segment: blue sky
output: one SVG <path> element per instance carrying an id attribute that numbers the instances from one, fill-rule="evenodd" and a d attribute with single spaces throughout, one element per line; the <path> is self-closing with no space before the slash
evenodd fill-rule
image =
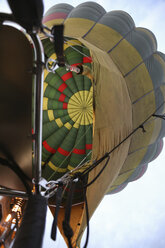
<path id="1" fill-rule="evenodd" d="M 165 237 L 164 233 L 165 225 L 165 199 L 164 195 L 165 185 L 165 150 L 164 148 L 161 154 L 154 162 L 150 163 L 148 170 L 142 178 L 135 182 L 131 183 L 121 192 L 115 195 L 105 197 L 96 211 L 90 222 L 90 231 L 89 248 L 94 248 L 98 247 L 105 248 L 157 248 L 165 248 Z M 136 26 L 140 26 L 148 28 L 155 34 L 158 44 L 158 50 L 159 50 L 165 53 L 165 1 L 163 0 L 141 0 L 137 1 L 131 0 L 101 0 L 96 2 L 102 5 L 106 11 L 117 10 L 123 10 L 129 13 L 135 21 Z M 51 248 L 56 247 L 61 248 L 65 247 L 63 240 L 58 235 L 57 242 L 55 243 L 49 239 L 51 222 L 51 217 L 49 216 L 46 229 L 43 248 Z M 44 0 L 45 10 L 57 3 L 65 2 L 75 6 L 74 1 L 64 0 L 66 1 Z M 6 11 L 7 9 L 5 0 L 0 0 L 0 10 Z M 76 5 L 84 1 L 77 0 Z"/>

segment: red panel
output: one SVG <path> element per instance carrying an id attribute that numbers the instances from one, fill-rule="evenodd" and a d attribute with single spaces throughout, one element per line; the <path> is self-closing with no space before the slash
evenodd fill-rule
<path id="1" fill-rule="evenodd" d="M 91 63 L 92 62 L 92 58 L 90 57 L 83 57 L 83 63 Z"/>
<path id="2" fill-rule="evenodd" d="M 76 149 L 76 147 L 73 151 L 73 153 L 78 154 L 85 154 L 86 153 L 85 149 Z"/>
<path id="3" fill-rule="evenodd" d="M 55 19 L 66 19 L 66 18 L 68 14 L 61 12 L 56 13 L 58 12 L 54 13 L 53 13 L 45 17 L 44 17 L 42 22 L 44 23 Z"/>
<path id="4" fill-rule="evenodd" d="M 92 148 L 92 144 L 86 144 L 86 150 L 91 150 Z"/>
<path id="5" fill-rule="evenodd" d="M 69 79 L 72 78 L 72 74 L 73 73 L 69 72 L 65 74 L 61 77 L 64 82 Z"/>
<path id="6" fill-rule="evenodd" d="M 60 147 L 59 147 L 57 151 L 61 154 L 65 156 L 68 156 L 70 152 L 69 152 L 65 150 Z"/>
<path id="7" fill-rule="evenodd" d="M 64 82 L 63 84 L 60 85 L 58 89 L 60 92 L 63 92 L 67 86 Z"/>
<path id="8" fill-rule="evenodd" d="M 50 147 L 46 140 L 44 141 L 42 142 L 44 143 L 42 143 L 45 149 L 49 152 L 53 154 L 57 151 L 53 148 L 51 147 Z"/>
<path id="9" fill-rule="evenodd" d="M 63 103 L 63 109 L 67 109 L 67 107 L 68 103 Z"/>
<path id="10" fill-rule="evenodd" d="M 64 101 L 66 96 L 62 93 L 59 98 L 59 101 L 62 102 Z"/>

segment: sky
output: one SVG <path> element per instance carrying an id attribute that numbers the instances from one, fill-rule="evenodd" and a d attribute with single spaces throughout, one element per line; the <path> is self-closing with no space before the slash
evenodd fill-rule
<path id="1" fill-rule="evenodd" d="M 103 200 L 94 214 L 90 222 L 90 229 L 89 248 L 94 248 L 98 247 L 103 248 L 165 248 L 165 236 L 164 232 L 165 228 L 165 199 L 164 195 L 165 185 L 165 149 L 163 149 L 162 153 L 155 161 L 151 162 L 145 175 L 137 181 L 130 183 L 124 190 L 117 194 L 109 196 L 105 196 Z M 131 0 L 100 0 L 96 2 L 103 6 L 106 11 L 117 10 L 123 10 L 129 13 L 135 21 L 136 26 L 144 27 L 149 29 L 156 35 L 158 46 L 158 50 L 165 53 L 165 0 L 141 0 L 137 1 Z M 48 215 L 44 240 L 43 248 L 62 248 L 66 247 L 59 233 L 56 242 L 51 241 L 49 237 L 51 224 L 51 217 L 48 211 Z M 66 1 L 48 0 L 44 0 L 45 7 L 45 11 L 56 3 L 68 3 L 75 6 L 83 2 L 79 0 L 75 1 L 65 0 Z M 8 11 L 6 0 L 0 0 L 0 11 Z M 82 248 L 83 246 L 83 239 L 82 241 Z"/>

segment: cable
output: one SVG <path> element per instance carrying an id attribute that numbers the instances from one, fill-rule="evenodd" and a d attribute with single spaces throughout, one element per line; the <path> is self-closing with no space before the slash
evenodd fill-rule
<path id="1" fill-rule="evenodd" d="M 64 43 L 66 40 L 66 44 L 67 42 L 71 44 L 71 43 L 81 47 L 85 49 L 89 50 L 87 47 L 83 46 L 81 42 L 78 40 L 73 40 L 73 38 L 70 38 L 70 40 L 65 37 L 64 38 Z M 77 41 L 79 42 L 76 42 Z"/>
<path id="2" fill-rule="evenodd" d="M 91 57 L 90 57 L 84 53 L 75 48 L 74 46 L 71 45 L 70 46 L 74 50 L 80 54 L 90 59 L 92 63 L 92 60 Z M 89 49 L 84 46 L 78 44 L 76 44 L 77 46 L 83 47 L 83 48 Z M 71 43 L 71 42 L 69 42 L 69 40 L 67 40 L 67 43 Z M 66 43 L 66 42 L 65 42 Z M 72 42 L 73 43 L 73 42 Z"/>
<path id="3" fill-rule="evenodd" d="M 110 156 L 108 156 L 107 160 L 104 166 L 103 167 L 93 180 L 90 181 L 92 182 L 90 182 L 84 186 L 85 188 L 91 186 L 89 185 L 93 184 L 102 173 L 108 164 L 109 160 L 110 160 Z"/>
<path id="4" fill-rule="evenodd" d="M 92 166 L 86 169 L 82 174 L 85 176 L 85 174 L 90 174 L 88 173 L 92 170 L 98 165 L 107 157 L 108 157 L 108 158 L 104 166 L 103 167 L 93 180 L 86 185 L 85 187 L 88 187 L 89 186 L 96 181 L 96 180 L 102 173 L 106 167 L 109 161 L 110 157 L 109 157 L 112 152 L 114 151 L 130 137 L 140 128 L 141 128 L 143 132 L 146 132 L 145 128 L 144 130 L 144 125 L 150 118 L 154 116 L 155 117 L 161 118 L 159 117 L 161 116 L 155 115 L 155 113 L 164 105 L 165 101 L 155 110 L 154 114 L 150 115 L 145 121 L 136 128 L 125 138 L 117 145 L 110 151 L 107 153 L 105 153 L 103 157 L 102 157 L 98 160 L 94 162 Z M 165 116 L 163 115 L 162 115 L 163 117 Z"/>

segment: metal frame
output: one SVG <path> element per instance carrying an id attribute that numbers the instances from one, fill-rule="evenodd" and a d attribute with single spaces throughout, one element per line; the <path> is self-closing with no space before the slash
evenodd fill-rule
<path id="1" fill-rule="evenodd" d="M 34 103 L 34 138 L 35 142 L 34 151 L 34 171 L 35 189 L 35 193 L 39 193 L 40 192 L 40 188 L 39 183 L 41 179 L 41 166 L 42 146 L 42 115 L 43 95 L 43 72 L 44 58 L 44 54 L 43 47 L 39 38 L 37 34 L 36 33 L 32 33 L 30 37 L 31 37 L 33 42 L 35 54 L 35 61 L 36 65 L 35 70 L 36 75 L 35 76 L 35 89 L 34 94 L 35 98 Z"/>
<path id="2" fill-rule="evenodd" d="M 34 72 L 33 70 L 34 76 L 34 124 L 33 122 L 34 132 L 33 136 L 34 142 L 34 147 L 33 174 L 34 180 L 33 178 L 33 183 L 35 187 L 34 195 L 35 194 L 39 194 L 41 190 L 39 184 L 39 183 L 41 179 L 41 167 L 42 145 L 42 114 L 43 92 L 43 68 L 45 64 L 44 52 L 42 44 L 36 30 L 33 32 L 28 34 L 34 47 Z M 2 187 L 0 187 L 0 195 L 7 196 L 16 197 L 20 197 L 25 199 L 29 198 L 26 192 L 9 189 L 6 189 Z M 8 14 L 0 13 L 0 21 L 4 26 L 3 22 L 10 22 L 13 24 L 17 24 L 14 20 L 12 16 Z M 25 30 L 25 35 L 27 34 Z"/>
<path id="3" fill-rule="evenodd" d="M 28 194 L 26 194 L 26 193 L 22 191 L 12 190 L 11 189 L 9 190 L 10 189 L 0 188 L 0 195 L 3 196 L 15 197 L 19 197 L 24 199 L 28 199 Z"/>

